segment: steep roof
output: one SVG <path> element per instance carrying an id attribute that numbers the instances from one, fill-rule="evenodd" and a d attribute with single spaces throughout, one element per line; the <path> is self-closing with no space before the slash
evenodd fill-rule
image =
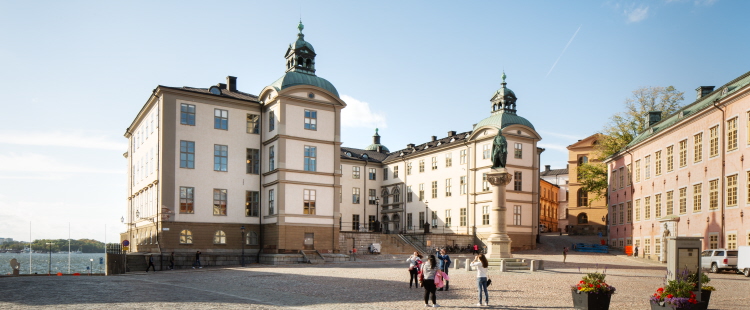
<path id="1" fill-rule="evenodd" d="M 516 114 L 501 112 L 499 113 L 494 113 L 491 116 L 484 119 L 475 125 L 473 129 L 475 130 L 483 126 L 492 125 L 501 129 L 511 125 L 516 124 L 523 125 L 535 130 L 534 126 L 526 119 Z"/>
<path id="2" fill-rule="evenodd" d="M 432 141 L 417 145 L 413 148 L 407 148 L 399 150 L 389 153 L 387 158 L 383 161 L 389 161 L 397 159 L 402 156 L 407 156 L 437 149 L 447 148 L 452 147 L 458 144 L 462 144 L 468 138 L 472 131 L 467 131 L 469 132 L 459 133 L 455 135 L 446 137 Z"/>
<path id="3" fill-rule="evenodd" d="M 353 148 L 345 147 L 340 147 L 340 158 L 345 159 L 371 162 L 382 163 L 384 159 L 388 156 L 388 154 L 380 153 L 376 151 L 372 151 Z M 363 155 L 367 155 L 366 159 Z"/>
<path id="4" fill-rule="evenodd" d="M 243 92 L 237 91 L 231 91 L 227 89 L 222 89 L 220 86 L 219 89 L 221 90 L 221 94 L 219 95 L 214 94 L 209 91 L 208 88 L 197 88 L 185 86 L 181 87 L 174 87 L 159 85 L 159 87 L 167 89 L 179 90 L 208 95 L 222 97 L 227 97 L 235 99 L 245 100 L 254 102 L 258 102 L 258 96 L 251 94 Z"/>
<path id="5" fill-rule="evenodd" d="M 548 176 L 563 175 L 567 175 L 568 173 L 568 168 L 564 168 L 566 169 L 558 169 L 544 170 L 540 172 L 540 176 Z"/>

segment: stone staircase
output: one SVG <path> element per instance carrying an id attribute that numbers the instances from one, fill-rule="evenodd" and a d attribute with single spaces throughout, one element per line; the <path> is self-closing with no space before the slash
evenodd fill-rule
<path id="1" fill-rule="evenodd" d="M 405 243 L 410 245 L 413 249 L 423 255 L 430 254 L 426 249 L 422 247 L 422 241 L 416 239 L 412 236 L 399 234 L 398 237 L 401 241 Z M 412 254 L 410 253 L 412 252 L 408 253 L 406 254 Z"/>
<path id="2" fill-rule="evenodd" d="M 529 270 L 531 269 L 530 265 L 528 261 L 524 259 L 507 259 L 505 260 L 506 266 L 506 270 L 510 271 L 511 270 Z"/>
<path id="3" fill-rule="evenodd" d="M 396 254 L 412 254 L 414 251 L 418 251 L 418 249 L 404 239 L 402 235 L 390 234 L 382 234 L 381 237 L 381 253 Z"/>
<path id="4" fill-rule="evenodd" d="M 311 264 L 324 264 L 325 262 L 325 258 L 316 250 L 301 250 L 300 252 L 303 256 L 305 260 L 306 261 Z"/>

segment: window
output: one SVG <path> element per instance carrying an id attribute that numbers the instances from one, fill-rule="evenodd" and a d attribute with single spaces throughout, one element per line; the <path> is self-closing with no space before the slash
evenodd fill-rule
<path id="1" fill-rule="evenodd" d="M 674 146 L 668 146 L 667 149 L 667 170 L 668 172 L 672 172 L 674 169 L 674 155 L 673 157 L 674 150 Z"/>
<path id="2" fill-rule="evenodd" d="M 226 244 L 226 235 L 224 231 L 220 230 L 219 230 L 215 232 L 213 243 L 216 244 Z"/>
<path id="3" fill-rule="evenodd" d="M 627 175 L 626 180 L 626 186 L 630 186 L 631 185 L 632 173 L 632 168 L 630 164 L 629 163 L 626 167 L 626 171 Z"/>
<path id="4" fill-rule="evenodd" d="M 399 177 L 399 166 L 393 166 L 393 177 L 394 179 Z"/>
<path id="5" fill-rule="evenodd" d="M 354 187 L 352 193 L 352 203 L 357 204 L 361 203 L 360 202 L 360 188 L 358 188 Z"/>
<path id="6" fill-rule="evenodd" d="M 467 189 L 466 176 L 461 176 L 460 179 L 460 193 L 461 195 L 465 195 L 467 193 Z M 750 174 L 749 172 L 748 177 L 750 180 Z M 749 187 L 749 191 L 750 193 L 750 189 Z"/>
<path id="7" fill-rule="evenodd" d="M 687 189 L 688 188 L 684 187 L 679 189 L 679 204 L 680 214 L 686 214 L 687 206 L 686 207 L 687 193 Z"/>
<path id="8" fill-rule="evenodd" d="M 627 203 L 627 223 L 631 223 L 632 221 L 632 203 L 633 202 L 629 201 Z"/>
<path id="9" fill-rule="evenodd" d="M 613 169 L 611 172 L 611 181 L 610 179 L 611 186 L 611 190 L 614 191 L 616 190 L 617 186 L 617 181 L 616 183 L 618 171 Z"/>
<path id="10" fill-rule="evenodd" d="M 424 224 L 426 223 L 425 214 L 425 212 L 419 212 L 419 225 L 420 227 Z"/>
<path id="11" fill-rule="evenodd" d="M 522 157 L 522 144 L 520 143 L 515 143 L 514 148 L 514 158 L 521 159 Z"/>
<path id="12" fill-rule="evenodd" d="M 407 202 L 412 202 L 413 200 L 413 194 L 412 189 L 410 184 L 408 187 L 407 185 Z"/>
<path id="13" fill-rule="evenodd" d="M 386 168 L 383 168 L 383 180 L 388 180 L 388 167 L 384 167 Z"/>
<path id="14" fill-rule="evenodd" d="M 452 153 L 448 153 L 446 154 L 445 155 L 445 163 L 446 167 L 451 167 L 452 165 Z"/>
<path id="15" fill-rule="evenodd" d="M 467 208 L 460 208 L 460 226 L 467 226 Z"/>
<path id="16" fill-rule="evenodd" d="M 655 175 L 657 175 L 657 176 L 662 174 L 662 156 L 661 151 L 656 151 L 655 154 Z"/>
<path id="17" fill-rule="evenodd" d="M 424 160 L 422 159 L 423 160 L 419 160 L 419 171 L 420 173 L 424 172 L 425 168 Z"/>
<path id="18" fill-rule="evenodd" d="M 620 204 L 619 209 L 619 224 L 624 224 L 624 204 Z"/>
<path id="19" fill-rule="evenodd" d="M 452 218 L 451 217 L 451 211 L 452 210 L 449 209 L 445 210 L 445 227 L 451 227 Z"/>
<path id="20" fill-rule="evenodd" d="M 375 230 L 376 228 L 375 224 L 376 220 L 376 216 L 374 215 L 368 215 L 368 220 L 369 230 Z"/>
<path id="21" fill-rule="evenodd" d="M 710 181 L 709 182 L 709 199 L 710 201 L 709 206 L 709 210 L 714 210 L 718 209 L 718 180 L 712 180 Z"/>
<path id="22" fill-rule="evenodd" d="M 273 171 L 275 168 L 275 148 L 274 146 L 270 146 L 269 149 L 269 171 Z"/>
<path id="23" fill-rule="evenodd" d="M 482 191 L 489 191 L 490 189 L 490 184 L 487 178 L 487 173 L 483 173 L 482 176 Z"/>
<path id="24" fill-rule="evenodd" d="M 275 193 L 274 189 L 270 189 L 269 191 L 268 202 L 268 214 L 271 215 L 276 214 L 275 205 L 274 206 L 275 198 Z"/>
<path id="25" fill-rule="evenodd" d="M 432 184 L 432 197 L 433 199 L 437 198 L 438 192 L 437 185 L 437 181 L 433 181 Z"/>
<path id="26" fill-rule="evenodd" d="M 640 164 L 640 160 L 636 160 L 635 165 L 635 182 L 640 182 L 641 173 Z"/>
<path id="27" fill-rule="evenodd" d="M 738 146 L 738 133 L 737 124 L 738 118 L 736 117 L 727 121 L 727 151 L 729 151 L 736 150 Z"/>
<path id="28" fill-rule="evenodd" d="M 420 183 L 422 184 L 419 184 L 419 201 L 423 201 L 424 199 L 424 183 Z"/>
<path id="29" fill-rule="evenodd" d="M 702 144 L 702 133 L 701 133 L 694 135 L 694 161 L 695 163 L 703 161 L 702 160 L 702 153 L 703 149 Z"/>
<path id="30" fill-rule="evenodd" d="M 482 158 L 485 159 L 489 159 L 491 156 L 491 145 L 489 144 L 485 144 L 484 146 L 483 144 L 483 149 Z"/>
<path id="31" fill-rule="evenodd" d="M 655 216 L 658 220 L 658 218 L 662 217 L 662 209 L 661 200 L 662 202 L 661 196 L 662 198 L 661 194 L 657 194 L 653 197 L 655 197 Z"/>
<path id="32" fill-rule="evenodd" d="M 214 145 L 214 171 L 227 171 L 228 153 L 228 146 L 224 145 Z"/>
<path id="33" fill-rule="evenodd" d="M 311 130 L 317 130 L 317 111 L 309 110 L 305 110 L 304 113 L 304 129 Z"/>
<path id="34" fill-rule="evenodd" d="M 467 160 L 467 151 L 465 150 L 460 150 L 460 164 L 466 164 Z"/>
<path id="35" fill-rule="evenodd" d="M 522 206 L 518 205 L 514 205 L 513 212 L 513 225 L 522 225 Z"/>
<path id="36" fill-rule="evenodd" d="M 304 200 L 303 209 L 303 214 L 308 214 L 312 215 L 316 214 L 316 191 L 314 190 L 310 190 L 307 189 L 303 190 L 303 202 Z"/>
<path id="37" fill-rule="evenodd" d="M 709 249 L 717 249 L 718 247 L 718 235 L 715 233 L 710 233 L 709 236 Z"/>
<path id="38" fill-rule="evenodd" d="M 371 205 L 375 205 L 376 203 L 377 194 L 377 190 L 375 189 L 369 189 L 368 192 L 368 203 Z M 388 203 L 384 200 L 383 204 L 387 204 Z M 383 195 L 385 196 L 384 198 L 388 196 Z"/>
<path id="39" fill-rule="evenodd" d="M 275 115 L 274 111 L 269 111 L 269 131 L 273 131 L 275 128 Z"/>
<path id="40" fill-rule="evenodd" d="M 414 228 L 413 221 L 413 214 L 411 213 L 407 213 L 407 222 L 406 220 L 407 229 L 410 230 Z"/>
<path id="41" fill-rule="evenodd" d="M 246 191 L 246 205 L 245 212 L 247 217 L 259 217 L 259 200 L 260 192 L 256 191 Z"/>
<path id="42" fill-rule="evenodd" d="M 680 151 L 679 156 L 679 163 L 680 167 L 685 167 L 687 164 L 687 139 L 686 139 L 679 142 Z"/>
<path id="43" fill-rule="evenodd" d="M 451 179 L 446 179 L 445 182 L 445 196 L 447 197 L 451 197 L 452 195 Z"/>
<path id="44" fill-rule="evenodd" d="M 218 214 L 223 216 L 227 215 L 227 189 L 213 189 L 213 215 L 217 216 Z"/>
<path id="45" fill-rule="evenodd" d="M 180 123 L 184 125 L 188 125 L 195 126 L 195 105 L 187 104 L 181 104 L 181 114 Z"/>
<path id="46" fill-rule="evenodd" d="M 737 235 L 735 234 L 728 234 L 727 237 L 727 249 L 730 250 L 737 250 Z"/>
<path id="47" fill-rule="evenodd" d="M 191 244 L 193 243 L 192 232 L 189 230 L 181 230 L 180 235 L 180 244 Z"/>
<path id="48" fill-rule="evenodd" d="M 737 193 L 737 179 L 738 175 L 736 173 L 735 175 L 727 176 L 727 181 L 726 179 L 727 185 L 727 194 L 726 192 L 727 198 L 727 206 L 737 206 L 738 202 Z"/>
<path id="49" fill-rule="evenodd" d="M 431 159 L 432 166 L 431 164 L 432 170 L 437 170 L 438 167 L 437 158 L 438 157 L 434 156 Z"/>
<path id="50" fill-rule="evenodd" d="M 256 114 L 247 114 L 247 127 L 246 129 L 247 133 L 255 134 L 259 134 L 260 130 L 259 126 L 259 122 L 260 116 Z"/>
<path id="51" fill-rule="evenodd" d="M 641 220 L 641 201 L 640 199 L 636 199 L 635 204 L 635 221 L 637 222 Z"/>
<path id="52" fill-rule="evenodd" d="M 189 141 L 180 141 L 180 168 L 185 168 L 194 169 L 195 142 Z"/>
<path id="53" fill-rule="evenodd" d="M 714 157 L 718 155 L 718 124 L 717 126 L 711 127 L 710 130 L 710 142 L 709 157 Z"/>
<path id="54" fill-rule="evenodd" d="M 258 237 L 257 233 L 253 231 L 249 231 L 246 235 L 246 245 L 258 245 L 259 243 Z"/>
<path id="55" fill-rule="evenodd" d="M 644 238 L 644 255 L 652 254 L 651 253 L 651 240 L 650 238 L 646 238 L 645 240 Z"/>
<path id="56" fill-rule="evenodd" d="M 644 161 L 644 165 L 645 179 L 650 179 L 651 175 L 650 166 L 650 154 L 649 156 L 645 156 Z"/>
<path id="57" fill-rule="evenodd" d="M 583 207 L 588 206 L 588 194 L 585 190 L 581 189 L 578 189 L 577 197 L 578 207 Z"/>
<path id="58" fill-rule="evenodd" d="M 307 171 L 316 171 L 316 147 L 312 146 L 304 146 L 304 170 Z"/>
<path id="59" fill-rule="evenodd" d="M 431 214 L 432 224 L 432 228 L 437 228 L 438 226 L 438 220 L 437 211 L 432 211 Z"/>
<path id="60" fill-rule="evenodd" d="M 517 191 L 522 191 L 522 173 L 523 172 L 517 171 L 515 172 L 514 173 L 514 190 Z"/>
<path id="61" fill-rule="evenodd" d="M 352 167 L 352 178 L 355 179 L 359 179 L 360 177 L 360 167 Z"/>
<path id="62" fill-rule="evenodd" d="M 358 231 L 359 230 L 360 222 L 360 218 L 359 214 L 353 214 L 352 217 L 352 230 Z"/>
<path id="63" fill-rule="evenodd" d="M 228 112 L 227 110 L 215 109 L 214 126 L 215 129 L 228 130 Z"/>
<path id="64" fill-rule="evenodd" d="M 246 172 L 249 174 L 259 174 L 260 170 L 260 165 L 259 150 L 257 149 L 252 149 L 248 148 L 247 150 L 246 148 Z"/>
<path id="65" fill-rule="evenodd" d="M 697 184 L 693 185 L 693 212 L 701 212 L 702 208 L 702 183 Z"/>
<path id="66" fill-rule="evenodd" d="M 180 214 L 194 214 L 194 187 L 180 187 Z"/>
<path id="67" fill-rule="evenodd" d="M 660 255 L 661 253 L 661 238 L 655 238 L 654 247 L 655 253 L 656 255 Z"/>
<path id="68" fill-rule="evenodd" d="M 482 206 L 482 225 L 489 225 L 490 219 L 489 206 Z"/>
<path id="69" fill-rule="evenodd" d="M 624 169 L 625 168 L 621 167 L 619 169 L 619 186 L 620 188 L 624 188 L 625 184 L 624 180 L 625 178 Z"/>
<path id="70" fill-rule="evenodd" d="M 369 180 L 376 180 L 376 169 L 374 168 L 369 168 L 369 172 L 368 177 Z"/>
<path id="71" fill-rule="evenodd" d="M 666 194 L 666 214 L 664 215 L 670 215 L 675 214 L 673 208 L 673 197 L 674 191 L 668 191 Z"/>
<path id="72" fill-rule="evenodd" d="M 412 173 L 412 164 L 413 163 L 409 162 L 406 164 L 407 174 L 407 175 L 411 175 Z"/>

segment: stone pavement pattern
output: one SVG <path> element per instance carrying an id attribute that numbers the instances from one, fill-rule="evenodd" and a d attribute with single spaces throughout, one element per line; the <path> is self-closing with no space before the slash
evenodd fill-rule
<path id="1" fill-rule="evenodd" d="M 211 268 L 141 273 L 107 277 L 0 277 L 0 309 L 44 309 L 48 308 L 73 309 L 264 309 L 423 309 L 422 288 L 409 288 L 406 256 L 381 255 L 362 258 L 356 262 L 315 266 L 300 265 L 284 266 L 251 265 L 245 268 Z M 544 259 L 546 270 L 537 272 L 507 272 L 489 271 L 494 284 L 490 287 L 490 309 L 573 309 L 569 287 L 580 279 L 583 272 L 606 269 L 608 282 L 619 290 L 612 298 L 611 309 L 649 309 L 648 298 L 663 282 L 666 269 L 664 265 L 620 255 L 569 253 L 567 263 L 562 264 L 562 248 L 574 239 L 549 235 L 543 238 L 543 245 L 538 250 L 514 253 L 516 257 Z M 711 284 L 717 288 L 710 301 L 710 309 L 750 309 L 750 279 L 738 274 L 711 274 Z M 438 304 L 445 308 L 477 309 L 475 272 L 451 269 L 451 291 L 438 292 Z"/>

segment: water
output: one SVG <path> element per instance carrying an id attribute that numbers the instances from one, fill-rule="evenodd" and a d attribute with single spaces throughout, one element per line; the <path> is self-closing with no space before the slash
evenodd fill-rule
<path id="1" fill-rule="evenodd" d="M 75 273 L 88 274 L 87 266 L 93 266 L 92 273 L 104 273 L 104 264 L 99 264 L 99 259 L 105 257 L 105 253 L 88 253 L 76 254 L 74 253 L 70 255 L 70 273 Z M 3 275 L 13 273 L 9 263 L 12 258 L 16 258 L 21 265 L 20 274 L 29 274 L 29 253 L 0 253 L 0 274 Z M 32 253 L 31 258 L 32 268 L 31 273 L 48 274 L 48 263 L 51 255 L 47 253 Z M 68 254 L 57 254 L 53 253 L 51 256 L 51 273 L 54 274 L 61 272 L 68 275 Z M 93 259 L 93 265 L 90 259 Z"/>

